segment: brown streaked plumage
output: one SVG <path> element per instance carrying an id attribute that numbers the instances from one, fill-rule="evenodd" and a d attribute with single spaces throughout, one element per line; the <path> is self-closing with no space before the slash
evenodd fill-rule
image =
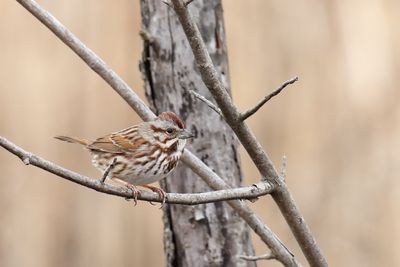
<path id="1" fill-rule="evenodd" d="M 93 141 L 65 136 L 56 136 L 57 139 L 68 142 L 84 145 L 90 152 L 92 156 L 92 162 L 95 167 L 112 179 L 121 182 L 130 188 L 133 192 L 135 203 L 139 192 L 135 186 L 142 186 L 159 193 L 161 197 L 165 200 L 165 192 L 159 188 L 147 185 L 165 177 L 175 168 L 182 154 L 187 138 L 193 137 L 191 133 L 187 131 L 184 123 L 177 115 L 172 112 L 162 112 L 155 120 L 148 122 L 143 122 L 139 124 L 99 138 Z"/>

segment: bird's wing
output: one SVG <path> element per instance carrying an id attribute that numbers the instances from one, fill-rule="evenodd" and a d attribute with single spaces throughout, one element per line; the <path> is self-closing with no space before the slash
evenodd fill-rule
<path id="1" fill-rule="evenodd" d="M 147 141 L 143 140 L 143 138 L 135 138 L 137 135 L 137 127 L 131 127 L 105 136 L 97 139 L 86 147 L 89 149 L 104 152 L 114 153 L 119 154 L 128 152 L 133 153 L 137 152 Z"/>

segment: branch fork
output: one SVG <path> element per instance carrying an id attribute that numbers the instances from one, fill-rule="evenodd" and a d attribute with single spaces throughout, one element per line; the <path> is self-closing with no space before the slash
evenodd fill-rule
<path id="1" fill-rule="evenodd" d="M 287 85 L 295 82 L 297 77 L 284 84 L 263 100 L 252 109 L 244 113 L 244 115 L 239 113 L 230 96 L 226 91 L 222 83 L 218 78 L 218 73 L 214 66 L 210 56 L 202 39 L 201 34 L 190 13 L 182 0 L 171 0 L 173 7 L 185 33 L 188 41 L 190 45 L 201 76 L 203 81 L 213 96 L 217 104 L 221 110 L 227 123 L 235 133 L 258 169 L 262 177 L 266 177 L 268 181 L 281 183 L 271 195 L 281 211 L 286 220 L 310 265 L 315 266 L 327 266 L 327 263 L 311 232 L 285 183 L 282 182 L 275 168 L 267 154 L 245 123 L 244 120 L 253 114 L 272 97 L 282 91 Z M 276 247 L 272 248 L 270 247 L 272 252 L 280 262 L 288 266 L 299 266 L 298 262 L 292 257 L 290 251 L 275 251 Z M 240 122 L 235 118 L 241 118 Z"/>
<path id="2" fill-rule="evenodd" d="M 260 185 L 271 185 L 270 191 L 262 191 L 266 194 L 270 193 L 279 207 L 311 266 L 327 266 L 327 263 L 294 201 L 284 182 L 277 189 L 272 185 L 273 181 L 280 180 L 277 172 L 263 149 L 244 122 L 275 95 L 279 94 L 287 85 L 296 82 L 297 78 L 290 80 L 261 101 L 253 108 L 243 113 L 238 112 L 229 95 L 224 89 L 205 46 L 200 33 L 186 7 L 193 1 L 171 0 L 167 4 L 174 9 L 190 44 L 203 81 L 213 96 L 226 121 L 236 134 L 259 170 L 261 176 L 266 178 L 268 182 Z M 54 17 L 33 0 L 16 0 L 44 24 L 110 85 L 135 111 L 142 119 L 147 121 L 156 118 L 154 114 L 128 85 L 93 52 L 87 47 Z M 204 196 L 211 202 L 223 200 L 242 198 L 254 198 L 254 193 L 248 194 L 254 187 L 247 188 L 227 189 L 227 184 L 190 151 L 186 150 L 181 159 L 188 166 L 204 180 L 214 190 L 223 189 L 218 191 L 196 194 L 168 194 L 168 203 L 187 204 L 205 203 Z M 0 136 L 0 145 L 21 158 L 25 164 L 31 164 L 64 178 L 101 192 L 124 197 L 131 197 L 126 189 L 118 188 L 70 171 L 23 150 L 4 138 Z M 239 200 L 229 200 L 228 204 L 241 216 L 270 249 L 276 259 L 286 266 L 296 266 L 300 265 L 275 235 L 256 215 L 249 207 Z M 141 200 L 157 202 L 161 201 L 157 193 L 144 192 L 140 196 Z"/>
<path id="3" fill-rule="evenodd" d="M 243 122 L 245 120 L 254 114 L 264 105 L 271 99 L 275 96 L 282 92 L 282 90 L 286 88 L 287 86 L 296 82 L 297 80 L 298 82 L 298 77 L 294 77 L 294 78 L 284 82 L 281 86 L 276 89 L 271 93 L 266 96 L 257 104 L 252 108 L 247 111 L 240 114 L 240 117 Z"/>

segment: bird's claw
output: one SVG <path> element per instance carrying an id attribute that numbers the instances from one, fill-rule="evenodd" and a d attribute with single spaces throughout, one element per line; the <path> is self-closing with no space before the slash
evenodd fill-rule
<path id="1" fill-rule="evenodd" d="M 142 187 L 145 187 L 151 190 L 159 195 L 161 199 L 161 203 L 160 210 L 163 207 L 166 201 L 166 192 L 163 190 L 157 187 L 150 186 L 148 185 L 146 185 Z M 152 205 L 156 205 L 151 202 L 150 203 Z"/>
<path id="2" fill-rule="evenodd" d="M 126 187 L 132 191 L 132 198 L 134 202 L 134 206 L 138 205 L 137 204 L 137 201 L 138 197 L 140 194 L 140 190 L 138 190 L 136 186 L 129 184 L 127 184 Z"/>
<path id="3" fill-rule="evenodd" d="M 165 191 L 159 188 L 147 185 L 140 185 L 143 187 L 147 188 L 156 193 L 160 196 L 161 200 L 161 204 L 160 209 L 163 207 L 166 201 L 166 195 Z M 136 207 L 137 203 L 137 199 L 140 194 L 140 190 L 138 190 L 136 186 L 131 184 L 126 184 L 126 187 L 132 191 L 132 198 Z M 150 202 L 151 205 L 155 205 L 154 203 Z"/>
<path id="4" fill-rule="evenodd" d="M 160 209 L 162 209 L 166 201 L 166 192 L 161 189 L 158 189 L 157 192 L 159 194 L 161 199 L 162 199 Z"/>

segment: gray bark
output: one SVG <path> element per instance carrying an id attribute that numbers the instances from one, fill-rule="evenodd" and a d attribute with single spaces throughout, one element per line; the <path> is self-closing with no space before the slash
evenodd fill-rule
<path id="1" fill-rule="evenodd" d="M 146 95 L 152 108 L 158 114 L 167 110 L 176 112 L 186 123 L 196 138 L 188 143 L 188 147 L 192 151 L 232 186 L 238 186 L 241 182 L 240 164 L 237 148 L 238 144 L 230 128 L 224 122 L 219 115 L 202 102 L 194 98 L 188 91 L 192 89 L 211 100 L 211 96 L 201 79 L 193 55 L 181 26 L 173 10 L 159 0 L 141 0 L 142 28 L 145 33 L 143 56 L 140 66 L 144 78 Z M 220 202 L 194 206 L 166 205 L 164 209 L 164 243 L 168 266 L 254 266 L 255 262 L 248 262 L 236 259 L 238 254 L 254 255 L 248 226 L 226 203 Z M 207 1 L 197 0 L 188 6 L 195 17 L 209 52 L 226 88 L 230 90 L 228 63 L 222 7 L 220 0 Z M 211 189 L 188 168 L 179 166 L 161 185 L 168 192 L 205 192 Z"/>

